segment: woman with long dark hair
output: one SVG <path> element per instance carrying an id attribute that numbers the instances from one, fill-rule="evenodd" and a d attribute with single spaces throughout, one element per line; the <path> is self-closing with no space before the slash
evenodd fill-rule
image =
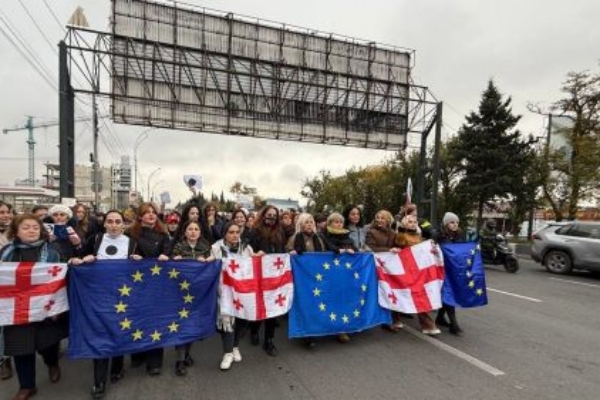
<path id="1" fill-rule="evenodd" d="M 138 207 L 136 219 L 133 224 L 126 233 L 129 236 L 137 243 L 134 254 L 144 258 L 156 258 L 160 261 L 164 261 L 169 259 L 168 255 L 170 252 L 170 240 L 166 228 L 158 218 L 158 212 L 152 203 L 143 203 Z M 152 376 L 160 375 L 164 356 L 164 348 L 159 348 L 140 353 L 132 354 L 132 366 L 136 367 L 142 364 L 145 360 L 148 374 Z"/>
<path id="2" fill-rule="evenodd" d="M 250 245 L 259 257 L 265 254 L 285 253 L 286 238 L 283 230 L 279 223 L 279 213 L 277 208 L 272 205 L 267 205 L 258 213 L 253 230 L 250 237 Z M 272 356 L 276 356 L 278 352 L 273 342 L 275 330 L 277 323 L 276 318 L 268 318 L 264 320 L 264 335 L 263 348 L 268 355 Z M 254 346 L 259 344 L 259 330 L 263 321 L 251 322 L 251 342 Z"/>
<path id="3" fill-rule="evenodd" d="M 132 256 L 136 246 L 134 240 L 124 234 L 124 216 L 119 210 L 110 210 L 105 214 L 104 223 L 105 233 L 98 233 L 90 238 L 86 244 L 85 255 L 83 258 L 75 258 L 71 260 L 71 264 L 75 266 L 100 260 L 118 260 L 127 259 Z M 91 390 L 93 399 L 101 399 L 105 394 L 110 365 L 110 382 L 114 384 L 122 379 L 124 375 L 123 369 L 124 361 L 124 356 L 116 356 L 111 358 L 93 359 L 94 380 L 94 384 Z"/>
<path id="4" fill-rule="evenodd" d="M 189 220 L 181 227 L 183 232 L 181 237 L 175 238 L 176 241 L 170 254 L 173 260 L 181 260 L 185 259 L 205 262 L 211 257 L 211 248 L 210 244 L 202 235 L 199 221 Z M 175 346 L 177 356 L 176 357 L 175 372 L 177 376 L 185 376 L 187 373 L 187 368 L 193 365 L 194 361 L 191 355 L 192 342 Z"/>
<path id="5" fill-rule="evenodd" d="M 366 237 L 368 229 L 365 226 L 361 208 L 356 205 L 349 205 L 344 210 L 342 214 L 345 223 L 344 228 L 348 230 L 350 238 L 352 239 L 356 248 L 360 251 L 369 251 L 368 245 L 366 243 Z"/>

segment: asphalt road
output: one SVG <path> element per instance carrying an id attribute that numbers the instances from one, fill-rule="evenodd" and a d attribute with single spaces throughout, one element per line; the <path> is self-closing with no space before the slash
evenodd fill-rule
<path id="1" fill-rule="evenodd" d="M 600 315 L 600 278 L 584 273 L 563 277 L 550 274 L 526 258 L 521 258 L 521 270 L 516 274 L 508 274 L 499 267 L 487 267 L 488 296 L 490 304 L 484 308 L 458 311 L 459 320 L 465 332 L 460 338 L 445 332 L 437 339 L 426 338 L 416 330 L 416 320 L 406 320 L 407 328 L 396 335 L 377 328 L 355 335 L 348 344 L 340 344 L 332 339 L 321 339 L 316 349 L 307 351 L 300 342 L 286 340 L 285 323 L 276 333 L 276 343 L 281 354 L 275 358 L 269 357 L 258 347 L 251 347 L 247 337 L 240 346 L 244 361 L 225 373 L 218 369 L 221 357 L 220 338 L 215 338 L 194 344 L 193 353 L 196 363 L 183 379 L 174 375 L 174 351 L 168 350 L 162 376 L 148 377 L 142 369 L 130 369 L 127 361 L 125 379 L 108 389 L 106 399 L 149 399 L 245 399 L 249 400 L 352 399 L 488 399 L 492 400 L 549 399 L 600 399 Z M 40 360 L 38 364 L 38 399 L 88 399 L 92 378 L 91 362 L 62 359 L 63 379 L 55 385 L 49 383 L 46 370 Z M 11 399 L 17 389 L 17 378 L 0 383 L 0 399 Z"/>

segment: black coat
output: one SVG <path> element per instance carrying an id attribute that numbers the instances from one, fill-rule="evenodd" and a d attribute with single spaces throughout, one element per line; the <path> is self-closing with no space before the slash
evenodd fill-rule
<path id="1" fill-rule="evenodd" d="M 170 254 L 171 248 L 171 242 L 168 234 L 156 231 L 150 228 L 145 227 L 141 229 L 139 236 L 136 241 L 136 246 L 134 252 L 134 254 L 142 256 L 144 258 L 156 258 L 162 254 L 166 255 Z"/>

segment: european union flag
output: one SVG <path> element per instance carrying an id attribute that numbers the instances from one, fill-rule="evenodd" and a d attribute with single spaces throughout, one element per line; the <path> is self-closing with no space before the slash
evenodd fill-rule
<path id="1" fill-rule="evenodd" d="M 149 259 L 138 261 L 129 260 L 101 261 L 70 268 L 69 285 L 70 323 L 69 354 L 75 358 L 101 358 L 186 343 L 210 336 L 216 332 L 218 282 L 221 269 L 220 260 L 209 263 L 202 263 L 195 261 L 169 261 L 163 262 Z"/>
<path id="2" fill-rule="evenodd" d="M 480 248 L 477 242 L 466 242 L 464 243 L 445 243 L 440 246 L 444 257 L 445 274 L 445 278 L 442 290 L 442 301 L 448 305 L 466 308 L 482 306 L 488 304 L 484 270 Z"/>
<path id="3" fill-rule="evenodd" d="M 377 325 L 391 322 L 390 312 L 380 307 L 378 301 L 378 286 L 375 261 L 372 253 L 351 254 L 343 253 L 338 255 L 331 253 L 306 253 L 302 255 L 292 256 L 292 268 L 294 279 L 294 300 L 289 317 L 289 338 L 305 337 L 357 332 Z"/>

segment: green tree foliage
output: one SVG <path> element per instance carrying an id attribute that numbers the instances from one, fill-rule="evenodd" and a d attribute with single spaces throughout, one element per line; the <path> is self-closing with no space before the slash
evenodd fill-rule
<path id="1" fill-rule="evenodd" d="M 477 206 L 478 214 L 478 221 L 477 226 L 481 227 L 481 218 L 484 204 L 492 199 L 506 197 L 513 191 L 515 182 L 522 180 L 524 154 L 530 145 L 521 141 L 519 131 L 514 129 L 521 117 L 513 114 L 511 106 L 511 97 L 505 99 L 491 80 L 483 94 L 477 112 L 471 112 L 466 118 L 466 122 L 460 129 L 457 141 L 452 147 L 454 159 L 458 161 L 458 171 L 461 176 L 461 180 L 456 189 L 460 192 L 464 199 L 472 199 Z"/>
<path id="2" fill-rule="evenodd" d="M 593 189 L 597 188 L 600 174 L 600 74 L 593 74 L 585 70 L 584 72 L 570 72 L 562 88 L 565 97 L 554 104 L 554 110 L 571 121 L 571 127 L 552 133 L 564 137 L 569 149 L 553 149 L 551 143 L 547 152 L 548 160 L 545 183 L 543 187 L 545 199 L 549 202 L 555 214 L 557 220 L 561 220 L 566 212 L 569 219 L 575 219 L 579 202 L 590 197 Z"/>

